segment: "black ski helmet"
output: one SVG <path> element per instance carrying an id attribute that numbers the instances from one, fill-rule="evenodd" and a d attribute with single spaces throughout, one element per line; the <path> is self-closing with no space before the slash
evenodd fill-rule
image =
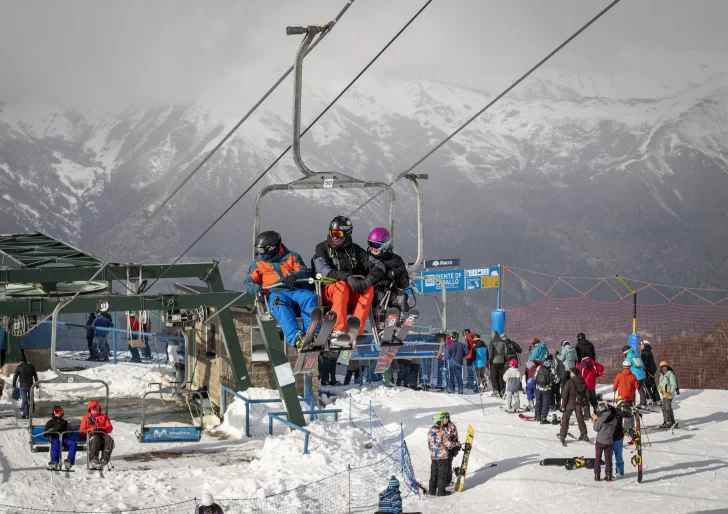
<path id="1" fill-rule="evenodd" d="M 352 240 L 353 225 L 351 219 L 341 215 L 336 217 L 330 222 L 329 229 L 329 235 L 332 241 L 335 246 L 344 246 L 349 244 Z"/>
<path id="2" fill-rule="evenodd" d="M 598 404 L 595 411 L 597 415 L 601 415 L 609 410 L 609 407 L 607 403 L 603 401 L 602 401 L 598 403 Z"/>
<path id="3" fill-rule="evenodd" d="M 585 334 L 583 333 L 578 333 L 577 336 L 577 341 L 580 341 L 585 339 Z"/>
<path id="4" fill-rule="evenodd" d="M 263 260 L 268 261 L 274 258 L 280 252 L 281 238 L 280 234 L 274 231 L 264 231 L 256 238 L 255 247 L 256 252 Z"/>

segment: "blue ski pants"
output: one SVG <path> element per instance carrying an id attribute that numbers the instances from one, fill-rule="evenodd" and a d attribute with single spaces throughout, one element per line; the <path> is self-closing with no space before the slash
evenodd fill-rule
<path id="1" fill-rule="evenodd" d="M 287 345 L 293 346 L 297 335 L 307 330 L 309 326 L 311 311 L 318 306 L 318 301 L 316 295 L 312 291 L 304 289 L 297 289 L 293 290 L 272 291 L 269 296 L 268 301 L 269 309 L 280 325 L 284 333 Z M 297 321 L 294 306 L 299 307 L 303 324 L 303 331 Z"/>
<path id="2" fill-rule="evenodd" d="M 51 461 L 56 463 L 60 461 L 61 446 L 60 442 L 58 438 L 54 438 L 50 440 L 51 444 Z M 76 449 L 77 447 L 76 442 L 70 439 L 66 438 L 64 441 L 64 445 L 68 448 L 68 459 L 72 465 L 75 465 Z"/>
<path id="3" fill-rule="evenodd" d="M 548 416 L 550 406 L 551 390 L 543 391 L 537 388 L 536 387 L 535 392 L 536 399 L 535 414 L 537 419 L 546 419 Z"/>
<path id="4" fill-rule="evenodd" d="M 624 474 L 623 446 L 623 438 L 618 440 L 614 440 L 611 447 L 611 452 L 614 457 L 613 461 L 615 462 L 616 469 L 616 473 L 622 475 Z"/>
<path id="5" fill-rule="evenodd" d="M 29 407 L 30 387 L 19 387 L 21 402 L 22 415 L 26 418 L 29 416 Z"/>

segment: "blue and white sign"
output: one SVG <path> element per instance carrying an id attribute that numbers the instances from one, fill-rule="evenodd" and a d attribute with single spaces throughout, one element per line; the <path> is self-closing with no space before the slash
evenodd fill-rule
<path id="1" fill-rule="evenodd" d="M 165 442 L 188 441 L 199 441 L 201 437 L 201 429 L 198 427 L 145 427 L 140 440 L 142 442 Z"/>
<path id="2" fill-rule="evenodd" d="M 426 271 L 417 273 L 426 277 L 431 276 L 436 276 L 443 280 L 446 287 L 446 291 L 465 291 L 465 274 L 463 269 L 440 271 Z M 423 293 L 435 293 L 441 291 L 441 286 L 439 282 L 433 279 L 425 278 L 426 279 L 417 281 L 418 289 Z"/>
<path id="3" fill-rule="evenodd" d="M 425 268 L 452 267 L 456 267 L 460 265 L 460 258 L 455 258 L 453 259 L 445 259 L 425 260 L 424 265 Z"/>
<path id="4" fill-rule="evenodd" d="M 482 277 L 497 277 L 499 274 L 499 267 L 482 268 L 477 268 L 465 269 L 466 290 L 483 289 L 483 282 Z"/>

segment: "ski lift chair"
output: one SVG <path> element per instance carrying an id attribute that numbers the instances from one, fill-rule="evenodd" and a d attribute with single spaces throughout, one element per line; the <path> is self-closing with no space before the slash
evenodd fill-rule
<path id="1" fill-rule="evenodd" d="M 161 383 L 155 383 L 149 385 L 159 385 L 159 390 L 146 392 L 142 398 L 142 415 L 140 431 L 136 433 L 139 443 L 158 443 L 171 442 L 175 443 L 186 442 L 199 442 L 204 428 L 203 423 L 204 412 L 203 397 L 201 393 L 197 391 L 188 391 L 189 397 L 186 402 L 187 407 L 192 421 L 192 426 L 184 426 L 162 425 L 148 426 L 146 418 L 148 410 L 145 405 L 145 401 L 149 395 L 160 395 L 164 392 Z M 172 391 L 167 391 L 175 395 L 180 395 L 186 385 L 184 383 Z M 197 409 L 199 416 L 199 423 L 195 425 L 195 415 L 193 411 L 193 407 Z"/>

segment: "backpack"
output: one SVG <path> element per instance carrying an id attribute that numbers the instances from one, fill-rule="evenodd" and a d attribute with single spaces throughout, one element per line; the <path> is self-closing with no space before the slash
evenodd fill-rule
<path id="1" fill-rule="evenodd" d="M 588 400 L 586 394 L 587 389 L 584 383 L 584 387 L 580 389 L 577 384 L 575 387 L 576 394 L 575 401 L 575 406 L 585 406 L 588 404 Z"/>
<path id="2" fill-rule="evenodd" d="M 536 376 L 536 383 L 538 386 L 545 387 L 550 385 L 552 380 L 551 379 L 551 369 L 543 365 L 539 367 Z"/>

